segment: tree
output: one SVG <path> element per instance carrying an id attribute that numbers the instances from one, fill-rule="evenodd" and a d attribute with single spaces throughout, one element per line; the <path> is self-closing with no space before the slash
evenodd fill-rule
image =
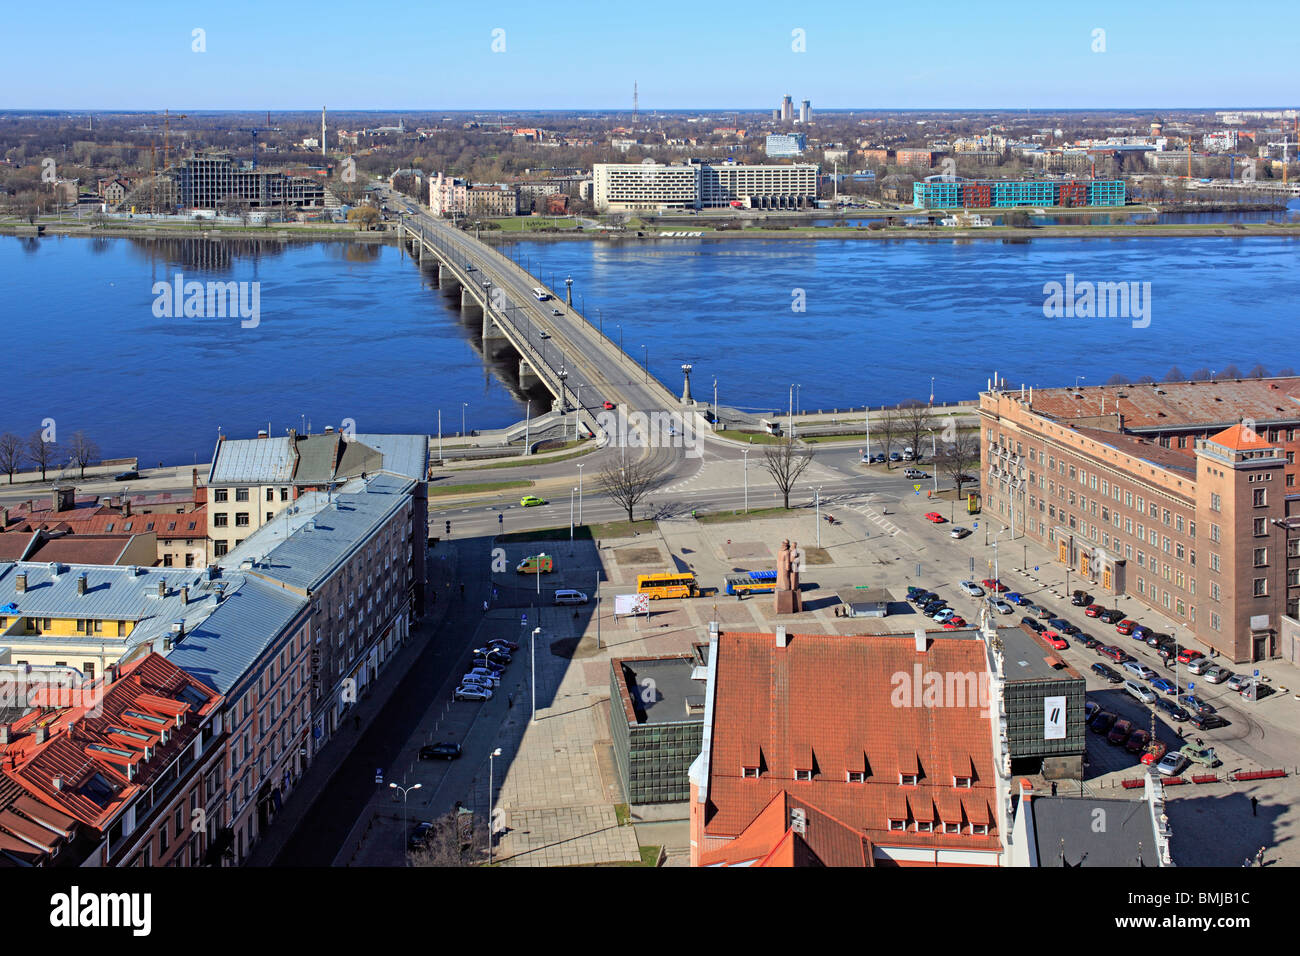
<path id="1" fill-rule="evenodd" d="M 920 461 L 921 443 L 922 436 L 930 429 L 932 424 L 929 408 L 923 403 L 918 400 L 910 400 L 903 403 L 897 415 L 898 428 L 904 440 L 908 442 L 916 454 L 916 459 Z"/>
<path id="2" fill-rule="evenodd" d="M 84 432 L 79 430 L 72 435 L 69 450 L 71 462 L 80 468 L 80 478 L 84 480 L 86 466 L 99 457 L 100 450 L 97 444 L 86 436 Z"/>
<path id="3" fill-rule="evenodd" d="M 605 466 L 597 477 L 597 485 L 600 490 L 626 511 L 629 522 L 634 520 L 634 509 L 647 495 L 662 483 L 666 474 L 666 467 L 644 460 L 625 464 L 613 464 Z"/>
<path id="4" fill-rule="evenodd" d="M 1129 378 L 1121 373 L 1114 373 L 1104 384 L 1111 386 L 1114 386 L 1130 384 Z"/>
<path id="5" fill-rule="evenodd" d="M 1166 374 L 1163 381 L 1168 382 L 1176 382 L 1187 381 L 1186 376 L 1179 367 L 1175 365 Z"/>
<path id="6" fill-rule="evenodd" d="M 1236 365 L 1230 362 L 1221 372 L 1221 377 L 1228 379 L 1239 379 L 1243 377 L 1242 373 Z"/>
<path id="7" fill-rule="evenodd" d="M 461 867 L 476 866 L 486 862 L 489 834 L 487 822 L 482 815 L 453 811 L 432 821 L 433 826 L 427 833 L 423 848 L 408 851 L 408 865 L 423 867 Z"/>
<path id="8" fill-rule="evenodd" d="M 372 229 L 379 219 L 379 211 L 370 206 L 361 206 L 352 209 L 348 212 L 347 217 L 348 221 L 357 223 L 359 230 L 367 230 Z"/>
<path id="9" fill-rule="evenodd" d="M 25 447 L 22 438 L 10 432 L 0 435 L 0 470 L 8 475 L 9 483 L 12 484 L 14 474 L 19 468 L 25 456 Z"/>
<path id="10" fill-rule="evenodd" d="M 217 204 L 218 212 L 229 217 L 239 218 L 245 215 L 246 207 L 246 203 L 242 198 L 235 194 L 228 194 L 220 199 Z"/>
<path id="11" fill-rule="evenodd" d="M 899 432 L 899 422 L 898 413 L 893 409 L 883 409 L 881 414 L 877 421 L 877 431 L 881 438 L 887 469 L 892 467 L 889 461 L 892 446 Z"/>
<path id="12" fill-rule="evenodd" d="M 1296 373 L 1295 369 L 1289 366 L 1279 369 L 1278 377 L 1294 377 Z"/>
<path id="13" fill-rule="evenodd" d="M 27 446 L 27 454 L 31 461 L 40 468 L 42 481 L 46 480 L 47 469 L 53 464 L 57 451 L 57 444 L 53 441 L 46 441 L 43 436 L 43 432 L 38 430 L 29 438 Z"/>
<path id="14" fill-rule="evenodd" d="M 1211 371 L 1207 368 L 1202 367 L 1191 374 L 1190 381 L 1196 382 L 1210 381 L 1212 377 Z"/>
<path id="15" fill-rule="evenodd" d="M 1259 379 L 1269 377 L 1269 374 L 1266 368 L 1262 364 L 1257 364 L 1248 372 L 1246 377 Z"/>
<path id="16" fill-rule="evenodd" d="M 763 454 L 763 466 L 775 483 L 782 494 L 785 508 L 789 509 L 790 494 L 799 478 L 814 458 L 813 449 L 804 447 L 796 448 L 793 439 L 787 436 L 784 440 L 764 447 Z"/>
<path id="17" fill-rule="evenodd" d="M 1144 374 L 1137 379 L 1137 384 L 1152 384 L 1156 383 L 1156 379 L 1152 376 L 1148 374 Z"/>
<path id="18" fill-rule="evenodd" d="M 980 448 L 979 439 L 973 434 L 959 435 L 955 442 L 945 445 L 940 461 L 938 465 L 947 479 L 952 481 L 955 487 L 957 496 L 961 496 L 961 486 L 971 480 L 965 476 L 978 469 L 980 461 Z"/>

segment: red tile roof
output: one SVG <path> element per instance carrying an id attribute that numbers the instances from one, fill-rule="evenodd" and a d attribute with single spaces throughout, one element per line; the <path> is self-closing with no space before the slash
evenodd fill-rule
<path id="1" fill-rule="evenodd" d="M 872 842 L 931 848 L 1000 850 L 999 835 L 916 833 L 909 823 L 920 821 L 942 822 L 945 815 L 960 811 L 963 823 L 995 823 L 996 779 L 993 761 L 992 727 L 977 687 L 987 687 L 987 658 L 982 640 L 931 635 L 925 653 L 917 653 L 913 636 L 790 635 L 787 648 L 777 648 L 774 635 L 726 632 L 719 634 L 705 825 L 705 837 L 740 837 L 780 793 L 845 824 Z M 926 706 L 921 686 L 931 673 L 954 699 Z M 742 777 L 742 767 L 752 766 L 758 753 L 765 771 L 757 779 Z M 811 782 L 793 779 L 799 762 L 813 762 Z M 864 783 L 847 783 L 847 771 L 864 768 L 868 774 Z M 955 789 L 953 776 L 974 776 L 972 788 Z M 889 831 L 890 818 L 909 820 L 908 831 Z M 900 773 L 920 775 L 917 786 L 900 785 Z M 964 700 L 968 686 L 976 700 Z"/>
<path id="2" fill-rule="evenodd" d="M 1034 389 L 1032 411 L 1065 422 L 1123 414 L 1125 428 L 1180 429 L 1220 425 L 1250 417 L 1261 424 L 1300 420 L 1300 378 L 1282 378 L 1223 380 L 1215 382 L 1179 382 L 1074 388 Z"/>
<path id="3" fill-rule="evenodd" d="M 1241 424 L 1236 424 L 1210 437 L 1210 441 L 1229 449 L 1243 451 L 1260 451 L 1278 446 L 1269 442 L 1256 431 Z"/>

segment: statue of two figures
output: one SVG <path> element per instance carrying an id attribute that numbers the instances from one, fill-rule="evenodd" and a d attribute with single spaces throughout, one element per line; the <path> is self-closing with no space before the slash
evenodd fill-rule
<path id="1" fill-rule="evenodd" d="M 802 603 L 799 579 L 799 574 L 803 556 L 796 543 L 792 543 L 789 539 L 784 539 L 777 557 L 777 578 L 775 596 L 775 613 L 780 614 L 798 613 L 802 611 Z"/>

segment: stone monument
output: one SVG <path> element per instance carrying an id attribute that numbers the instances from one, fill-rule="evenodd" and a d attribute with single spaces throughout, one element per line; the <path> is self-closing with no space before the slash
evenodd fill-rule
<path id="1" fill-rule="evenodd" d="M 796 542 L 792 543 L 786 538 L 782 543 L 777 559 L 777 579 L 775 595 L 775 613 L 780 614 L 798 613 L 802 611 L 802 604 L 799 580 L 798 557 L 800 553 Z"/>

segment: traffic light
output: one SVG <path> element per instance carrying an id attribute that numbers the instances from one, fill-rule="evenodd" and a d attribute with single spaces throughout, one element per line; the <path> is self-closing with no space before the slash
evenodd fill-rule
<path id="1" fill-rule="evenodd" d="M 451 531 L 451 524 L 449 520 L 445 522 L 446 530 L 446 534 L 450 535 Z"/>
<path id="2" fill-rule="evenodd" d="M 503 522 L 503 515 L 502 513 L 498 513 L 498 519 L 499 525 L 504 523 Z"/>

